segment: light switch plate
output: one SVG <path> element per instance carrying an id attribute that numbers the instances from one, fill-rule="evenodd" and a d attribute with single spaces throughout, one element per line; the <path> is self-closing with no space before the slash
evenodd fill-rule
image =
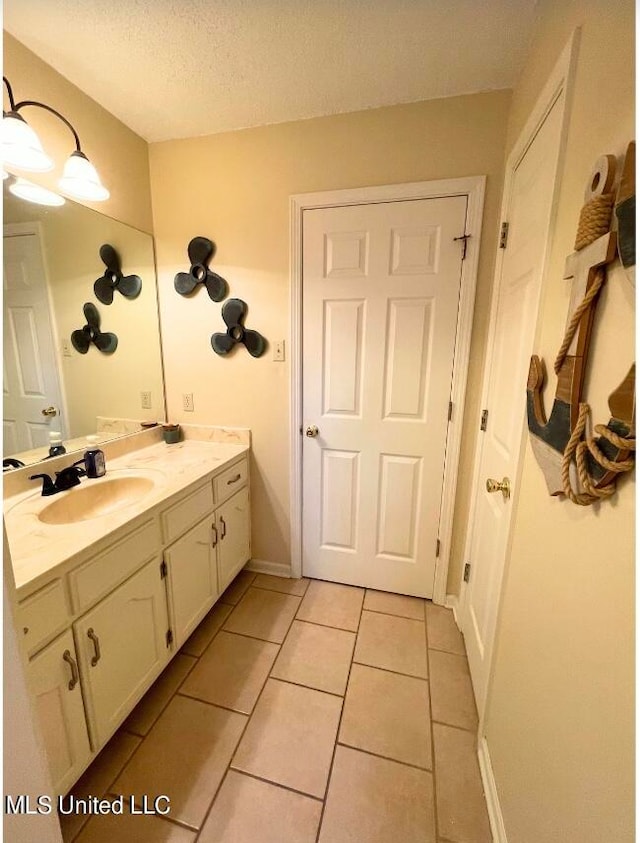
<path id="1" fill-rule="evenodd" d="M 62 352 L 63 356 L 68 357 L 72 357 L 71 344 L 69 339 L 62 339 Z"/>
<path id="2" fill-rule="evenodd" d="M 285 340 L 278 340 L 273 342 L 273 360 L 277 362 L 283 362 L 285 359 Z"/>

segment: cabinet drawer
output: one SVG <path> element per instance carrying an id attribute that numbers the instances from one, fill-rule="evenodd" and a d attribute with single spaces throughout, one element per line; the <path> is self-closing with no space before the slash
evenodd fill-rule
<path id="1" fill-rule="evenodd" d="M 153 519 L 147 522 L 107 550 L 73 571 L 69 576 L 73 604 L 76 611 L 80 611 L 93 604 L 139 568 L 159 550 L 160 538 L 157 520 Z"/>
<path id="2" fill-rule="evenodd" d="M 161 514 L 163 539 L 165 544 L 172 541 L 179 536 L 213 510 L 213 498 L 211 484 L 207 483 Z"/>
<path id="3" fill-rule="evenodd" d="M 19 604 L 17 612 L 18 629 L 22 629 L 28 653 L 30 656 L 45 643 L 70 624 L 69 607 L 62 580 L 56 580 L 29 597 L 24 602 Z"/>
<path id="4" fill-rule="evenodd" d="M 226 500 L 247 483 L 248 473 L 248 461 L 244 459 L 214 478 L 215 500 L 216 504 L 220 504 Z"/>

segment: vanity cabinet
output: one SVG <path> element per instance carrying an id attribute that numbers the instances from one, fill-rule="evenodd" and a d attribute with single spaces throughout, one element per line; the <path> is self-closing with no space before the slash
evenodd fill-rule
<path id="1" fill-rule="evenodd" d="M 28 678 L 46 750 L 53 787 L 56 793 L 64 793 L 76 780 L 88 764 L 92 754 L 89 741 L 75 647 L 72 633 L 69 629 L 31 659 L 28 665 Z"/>
<path id="2" fill-rule="evenodd" d="M 180 648 L 212 606 L 219 593 L 216 557 L 216 529 L 214 516 L 212 512 L 166 550 L 164 555 L 169 583 L 168 591 L 173 619 L 172 626 L 173 635 L 176 647 Z"/>
<path id="3" fill-rule="evenodd" d="M 221 592 L 225 589 L 241 569 L 250 557 L 250 525 L 249 492 L 246 487 L 239 491 L 216 510 L 216 525 L 218 537 L 217 548 L 217 564 L 219 587 Z"/>
<path id="4" fill-rule="evenodd" d="M 150 562 L 78 620 L 73 626 L 94 749 L 98 750 L 110 737 L 165 666 L 171 655 L 167 636 L 168 621 L 165 586 L 160 558 Z"/>
<path id="5" fill-rule="evenodd" d="M 29 679 L 46 746 L 54 792 L 59 795 L 68 791 L 98 752 L 105 745 L 250 557 L 250 513 L 247 457 L 243 455 L 228 467 L 217 468 L 146 510 L 87 551 L 60 567 L 17 605 L 17 618 L 29 660 Z"/>

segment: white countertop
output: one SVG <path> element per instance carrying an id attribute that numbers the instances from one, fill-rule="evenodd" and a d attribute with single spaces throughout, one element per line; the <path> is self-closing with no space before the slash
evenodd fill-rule
<path id="1" fill-rule="evenodd" d="M 172 446 L 159 442 L 113 459 L 107 459 L 107 474 L 101 479 L 82 479 L 81 484 L 98 484 L 122 471 L 144 471 L 158 478 L 153 488 L 138 500 L 109 513 L 82 521 L 59 525 L 43 523 L 38 517 L 39 512 L 51 503 L 67 495 L 73 495 L 79 486 L 51 497 L 42 497 L 40 486 L 4 499 L 4 516 L 16 585 L 19 592 L 27 586 L 98 544 L 104 545 L 106 539 L 127 524 L 167 504 L 174 495 L 180 494 L 213 472 L 229 464 L 249 450 L 249 445 L 237 442 L 207 442 L 188 439 Z"/>

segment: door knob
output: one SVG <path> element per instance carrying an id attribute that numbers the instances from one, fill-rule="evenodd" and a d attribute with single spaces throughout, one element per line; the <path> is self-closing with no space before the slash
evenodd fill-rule
<path id="1" fill-rule="evenodd" d="M 42 415 L 46 417 L 55 417 L 57 414 L 57 409 L 53 406 L 48 407 L 42 410 Z"/>
<path id="2" fill-rule="evenodd" d="M 510 497 L 510 482 L 508 477 L 504 477 L 502 481 L 498 481 L 489 477 L 486 481 L 486 490 L 490 493 L 501 491 L 505 500 Z"/>
<path id="3" fill-rule="evenodd" d="M 314 438 L 318 436 L 319 431 L 318 427 L 314 425 L 311 425 L 306 428 L 305 434 L 307 437 Z"/>

